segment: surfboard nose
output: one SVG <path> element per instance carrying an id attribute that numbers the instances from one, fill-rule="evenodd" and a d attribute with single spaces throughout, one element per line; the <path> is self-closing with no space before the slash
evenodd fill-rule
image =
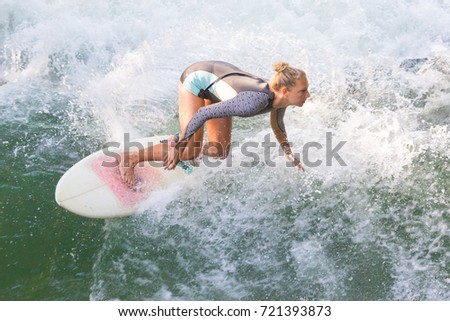
<path id="1" fill-rule="evenodd" d="M 117 165 L 111 167 L 111 157 L 101 150 L 84 158 L 70 168 L 59 180 L 55 189 L 55 200 L 58 205 L 69 211 L 82 216 L 94 218 L 110 218 L 131 215 L 137 212 L 140 204 L 149 197 L 152 191 L 164 189 L 170 183 L 184 178 L 187 176 L 179 166 L 174 171 L 165 171 L 162 166 L 152 162 L 143 162 L 141 166 L 136 166 L 135 171 L 136 176 L 141 182 L 140 188 L 136 190 L 129 189 L 120 176 Z M 143 147 L 159 143 L 163 137 L 155 136 L 138 140 Z"/>

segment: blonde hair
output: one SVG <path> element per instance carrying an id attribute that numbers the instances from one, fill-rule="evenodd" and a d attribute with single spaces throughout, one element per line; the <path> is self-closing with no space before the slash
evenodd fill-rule
<path id="1" fill-rule="evenodd" d="M 288 63 L 283 61 L 279 61 L 274 63 L 272 67 L 276 74 L 271 78 L 270 82 L 270 86 L 272 90 L 277 91 L 283 87 L 290 89 L 295 86 L 297 80 L 301 78 L 306 76 L 306 74 L 303 70 L 291 67 L 290 67 Z"/>

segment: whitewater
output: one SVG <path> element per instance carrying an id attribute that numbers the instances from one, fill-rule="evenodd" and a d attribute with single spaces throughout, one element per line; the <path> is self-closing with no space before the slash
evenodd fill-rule
<path id="1" fill-rule="evenodd" d="M 450 1 L 442 0 L 252 1 L 138 1 L 0 0 L 0 235 L 0 300 L 450 300 Z M 61 175 L 79 160 L 112 141 L 120 141 L 127 133 L 131 138 L 178 133 L 177 81 L 187 65 L 200 60 L 224 60 L 258 76 L 271 78 L 273 62 L 284 60 L 308 73 L 311 97 L 302 108 L 288 108 L 285 118 L 286 130 L 295 152 L 302 153 L 305 144 L 313 143 L 324 148 L 311 148 L 308 156 L 312 163 L 303 174 L 287 167 L 275 148 L 269 155 L 271 166 L 263 160 L 266 152 L 260 144 L 251 151 L 261 158 L 250 166 L 240 166 L 249 159 L 234 147 L 233 158 L 224 165 L 194 173 L 180 183 L 154 195 L 134 217 L 95 221 L 63 211 L 54 201 L 54 189 Z M 272 135 L 267 115 L 233 120 L 233 143 L 261 142 Z M 333 146 L 345 141 L 338 153 L 343 162 L 326 162 L 326 146 L 332 136 Z"/>

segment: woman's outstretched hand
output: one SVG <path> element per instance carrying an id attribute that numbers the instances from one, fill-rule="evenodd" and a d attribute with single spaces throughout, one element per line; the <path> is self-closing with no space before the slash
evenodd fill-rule
<path id="1" fill-rule="evenodd" d="M 286 153 L 285 156 L 289 162 L 290 161 L 299 171 L 303 172 L 305 171 L 304 167 L 300 160 L 291 153 Z"/>

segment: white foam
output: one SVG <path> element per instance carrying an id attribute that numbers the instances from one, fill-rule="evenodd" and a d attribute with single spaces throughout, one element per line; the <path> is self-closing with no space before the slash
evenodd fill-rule
<path id="1" fill-rule="evenodd" d="M 14 101 L 56 93 L 70 100 L 59 114 L 81 138 L 94 136 L 99 141 L 120 140 L 126 132 L 133 138 L 161 133 L 172 134 L 177 131 L 177 88 L 179 75 L 190 63 L 200 60 L 226 60 L 262 77 L 272 77 L 271 64 L 278 60 L 288 61 L 291 65 L 305 69 L 309 77 L 311 98 L 301 109 L 290 109 L 286 114 L 286 128 L 295 152 L 300 152 L 307 142 L 317 142 L 326 147 L 326 132 L 331 132 L 335 143 L 346 141 L 339 154 L 347 165 L 326 166 L 325 148 L 310 151 L 311 160 L 323 160 L 320 166 L 306 168 L 304 175 L 285 167 L 285 162 L 274 149 L 271 159 L 278 165 L 272 168 L 261 163 L 251 169 L 238 166 L 248 158 L 236 152 L 230 168 L 224 164 L 187 183 L 165 190 L 143 205 L 143 213 L 129 223 L 113 225 L 94 269 L 93 299 L 122 298 L 110 285 L 124 279 L 143 290 L 155 278 L 153 291 L 142 295 L 146 298 L 205 298 L 212 293 L 228 292 L 231 299 L 262 298 L 261 290 L 277 286 L 272 280 L 289 280 L 282 284 L 288 295 L 299 294 L 295 288 L 309 280 L 304 276 L 319 270 L 325 274 L 311 294 L 323 285 L 329 292 L 322 292 L 322 298 L 334 298 L 332 292 L 345 295 L 347 278 L 323 250 L 322 238 L 341 236 L 357 244 L 376 244 L 392 268 L 392 297 L 403 299 L 450 298 L 443 288 L 448 279 L 437 273 L 435 283 L 422 280 L 426 270 L 435 272 L 439 263 L 403 251 L 404 241 L 400 232 L 384 230 L 390 221 L 400 216 L 413 227 L 416 221 L 400 204 L 392 204 L 393 209 L 385 210 L 383 201 L 372 194 L 388 190 L 406 197 L 407 190 L 423 182 L 413 177 L 419 170 L 417 159 L 427 154 L 449 157 L 449 111 L 450 9 L 447 2 L 413 1 L 272 1 L 246 2 L 231 0 L 213 4 L 207 1 L 186 2 L 178 1 L 116 1 L 112 3 L 85 1 L 3 1 L 0 16 L 0 78 L 8 83 L 0 87 L 0 96 L 10 107 L 1 111 L 2 118 L 28 122 L 30 110 Z M 192 260 L 178 261 L 192 276 L 193 283 L 167 284 L 159 279 L 158 264 L 144 257 L 149 248 L 119 248 L 125 253 L 118 264 L 102 260 L 113 254 L 122 240 L 122 230 L 135 236 L 132 241 L 164 242 L 170 251 L 192 251 L 196 260 L 204 260 L 204 265 L 196 271 Z M 270 130 L 267 116 L 235 120 L 232 140 L 240 142 L 262 142 Z M 438 184 L 431 187 L 435 194 L 416 193 L 425 199 L 416 208 L 422 210 L 431 204 L 448 205 L 448 190 Z M 304 235 L 304 230 L 318 215 L 327 229 L 322 235 Z M 399 67 L 406 58 L 429 58 L 416 72 Z M 422 249 L 443 249 L 422 230 Z M 434 224 L 443 228 L 446 220 L 436 212 Z M 130 264 L 142 267 L 142 274 L 128 271 Z M 52 113 L 53 109 L 42 103 L 34 107 Z M 264 151 L 260 146 L 253 150 L 262 160 Z M 377 240 L 377 232 L 395 244 Z M 421 278 L 409 287 L 408 280 L 416 276 Z M 190 236 L 171 235 L 170 229 Z M 289 287 L 292 268 L 296 278 Z M 250 278 L 255 272 L 261 277 L 260 281 Z M 18 145 L 15 150 L 19 154 L 23 147 Z M 372 202 L 370 208 L 363 206 L 365 202 Z M 424 175 L 421 180 L 429 182 L 430 178 Z"/>

